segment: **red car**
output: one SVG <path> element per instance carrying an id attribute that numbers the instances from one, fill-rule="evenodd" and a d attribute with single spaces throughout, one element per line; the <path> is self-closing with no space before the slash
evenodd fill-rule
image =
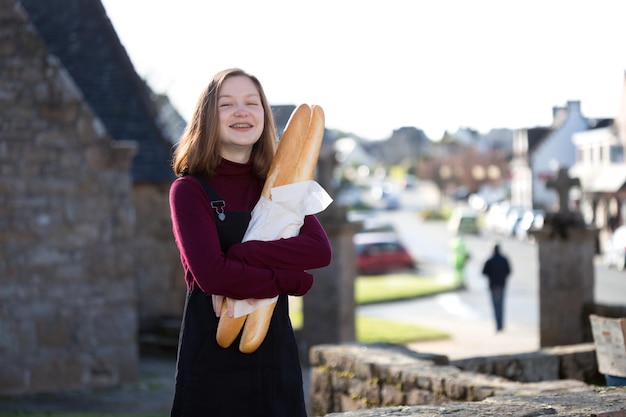
<path id="1" fill-rule="evenodd" d="M 354 235 L 354 241 L 357 257 L 357 269 L 360 274 L 370 275 L 373 274 L 382 274 L 394 271 L 410 269 L 413 270 L 416 266 L 416 262 L 406 248 L 399 240 L 396 234 L 391 232 L 371 232 L 369 233 L 358 233 Z"/>

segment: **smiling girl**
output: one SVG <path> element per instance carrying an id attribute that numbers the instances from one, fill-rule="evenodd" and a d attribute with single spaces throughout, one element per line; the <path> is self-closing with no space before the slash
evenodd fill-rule
<path id="1" fill-rule="evenodd" d="M 298 236 L 274 241 L 241 241 L 247 228 L 251 212 L 258 200 L 277 145 L 277 138 L 273 115 L 262 87 L 257 78 L 239 69 L 228 69 L 215 75 L 200 97 L 191 120 L 176 147 L 173 163 L 174 172 L 179 176 L 172 185 L 170 192 L 170 204 L 174 238 L 179 249 L 188 290 L 182 320 L 177 364 L 176 387 L 171 416 L 223 417 L 299 417 L 306 416 L 298 349 L 288 313 L 288 295 L 305 295 L 313 283 L 313 276 L 305 271 L 329 265 L 331 258 L 331 250 L 327 235 L 315 216 L 306 216 Z M 221 348 L 215 340 L 219 320 L 212 305 L 211 294 L 237 299 L 279 297 L 266 338 L 257 351 L 249 354 L 239 352 L 239 338 L 228 348 Z"/>

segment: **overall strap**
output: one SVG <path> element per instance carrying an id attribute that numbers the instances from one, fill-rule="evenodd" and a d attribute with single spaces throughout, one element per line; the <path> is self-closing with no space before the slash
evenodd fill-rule
<path id="1" fill-rule="evenodd" d="M 228 219 L 224 210 L 226 205 L 225 201 L 220 199 L 216 192 L 204 178 L 198 175 L 192 175 L 201 183 L 210 202 L 212 208 L 215 210 L 216 216 L 220 221 L 216 221 L 216 225 L 222 251 L 226 252 L 232 245 L 241 242 L 249 225 L 251 214 L 249 211 L 228 211 Z"/>
<path id="2" fill-rule="evenodd" d="M 199 180 L 205 190 L 210 202 L 211 206 L 215 211 L 219 220 L 224 221 L 226 217 L 224 210 L 226 204 L 224 200 L 220 199 L 218 195 L 206 180 L 202 176 L 198 175 L 191 175 L 195 178 Z"/>

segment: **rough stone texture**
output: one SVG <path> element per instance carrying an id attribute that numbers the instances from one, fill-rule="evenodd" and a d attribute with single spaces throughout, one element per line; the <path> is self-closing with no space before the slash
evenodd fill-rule
<path id="1" fill-rule="evenodd" d="M 552 415 L 562 417 L 626 417 L 626 405 L 624 399 L 624 389 L 617 389 L 590 389 L 569 394 L 557 392 L 540 396 L 529 398 L 523 395 L 493 398 L 488 401 L 476 403 L 466 403 L 452 402 L 439 406 L 426 405 L 416 406 L 401 406 L 352 411 L 351 412 L 326 414 L 326 417 L 435 417 L 439 416 L 454 417 L 468 417 L 491 416 L 530 417 Z"/>
<path id="2" fill-rule="evenodd" d="M 323 216 L 320 216 L 330 240 L 333 254 L 331 263 L 328 267 L 315 270 L 315 284 L 303 300 L 303 313 L 304 319 L 303 326 L 298 339 L 301 360 L 305 365 L 308 361 L 308 351 L 311 346 L 319 344 L 352 342 L 356 340 L 355 325 L 355 315 L 356 307 L 354 295 L 354 280 L 356 276 L 356 269 L 353 236 L 359 225 L 331 221 Z M 306 317 L 314 317 L 314 320 L 307 320 Z"/>
<path id="3" fill-rule="evenodd" d="M 37 392 L 85 387 L 109 386 L 136 379 L 138 372 L 136 291 L 135 287 L 132 242 L 135 225 L 130 166 L 137 147 L 132 142 L 112 141 L 99 121 L 84 102 L 82 95 L 60 63 L 46 52 L 46 48 L 28 23 L 25 13 L 13 0 L 0 0 L 0 356 L 1 360 L 0 393 Z"/>
<path id="4" fill-rule="evenodd" d="M 163 325 L 163 318 L 172 318 L 179 323 L 182 315 L 186 292 L 186 285 L 178 251 L 172 233 L 169 204 L 169 193 L 170 183 L 136 183 L 133 188 L 133 199 L 137 215 L 135 228 L 133 256 L 136 270 L 135 275 L 137 281 L 139 324 L 142 335 L 147 333 L 154 334 L 156 328 Z"/>
<path id="5" fill-rule="evenodd" d="M 94 113 L 102 122 L 109 135 L 116 141 L 126 139 L 136 141 L 139 147 L 132 160 L 133 200 L 135 207 L 135 229 L 133 235 L 133 253 L 139 314 L 139 326 L 143 343 L 146 333 L 154 333 L 164 317 L 181 317 L 185 295 L 185 288 L 179 256 L 171 231 L 168 198 L 170 184 L 175 177 L 170 164 L 172 147 L 185 123 L 165 98 L 156 96 L 136 72 L 112 25 L 100 0 L 67 1 L 63 0 L 18 0 L 26 12 L 29 24 L 33 26 L 50 54 L 58 58 Z M 66 119 L 75 111 L 75 106 L 66 105 Z M 58 109 L 44 108 L 45 112 L 50 114 L 59 113 Z M 90 154 L 89 158 L 98 161 L 97 155 Z"/>
<path id="6" fill-rule="evenodd" d="M 497 376 L 462 370 L 453 365 L 437 365 L 434 358 L 405 350 L 352 344 L 354 345 L 326 345 L 314 346 L 311 350 L 311 403 L 315 416 L 350 416 L 354 417 L 385 416 L 532 416 L 547 415 L 570 416 L 606 416 L 619 417 L 626 416 L 626 388 L 601 387 L 570 379 L 561 379 L 529 383 L 518 382 Z M 540 356 L 512 355 L 507 360 L 516 367 L 526 369 L 523 363 L 526 358 L 531 362 L 523 376 L 537 380 L 546 373 L 537 366 L 537 361 L 549 360 Z M 573 348 L 566 347 L 544 352 L 547 357 L 551 352 L 556 358 L 555 363 L 572 363 L 571 356 L 595 361 L 595 356 L 587 356 L 588 346 Z M 534 376 L 530 370 L 539 371 Z M 503 356 L 500 360 L 504 365 L 505 360 Z M 587 368 L 593 365 L 585 364 Z"/>
<path id="7" fill-rule="evenodd" d="M 472 358 L 452 361 L 452 365 L 464 370 L 499 376 L 519 382 L 537 382 L 549 380 L 571 379 L 589 382 L 601 381 L 603 377 L 598 371 L 595 352 L 595 347 L 593 343 L 545 348 L 540 351 L 522 354 Z"/>
<path id="8" fill-rule="evenodd" d="M 594 263 L 595 245 L 597 230 L 573 227 L 562 225 L 564 236 L 555 232 L 556 226 L 548 225 L 533 234 L 538 243 L 539 265 L 540 332 L 540 346 L 545 347 L 577 344 L 585 342 L 585 329 L 588 319 L 584 312 L 585 306 L 594 303 Z M 553 215 L 555 220 L 560 218 L 561 213 Z"/>

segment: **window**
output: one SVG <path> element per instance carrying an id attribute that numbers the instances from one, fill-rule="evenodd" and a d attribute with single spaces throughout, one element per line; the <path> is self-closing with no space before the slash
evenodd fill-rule
<path id="1" fill-rule="evenodd" d="M 610 162 L 613 163 L 621 163 L 625 161 L 624 156 L 624 148 L 620 145 L 612 145 L 610 148 Z"/>

